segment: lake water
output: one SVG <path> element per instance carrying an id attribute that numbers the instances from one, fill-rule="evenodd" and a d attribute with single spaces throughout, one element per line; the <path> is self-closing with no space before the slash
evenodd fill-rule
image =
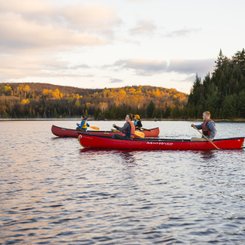
<path id="1" fill-rule="evenodd" d="M 67 127 L 74 127 L 75 121 L 7 121 L 0 124 L 0 243 L 5 244 L 137 244 L 151 244 L 155 243 L 164 244 L 204 244 L 209 243 L 232 244 L 245 244 L 245 150 L 229 151 L 196 152 L 188 151 L 127 152 L 113 151 L 83 151 L 76 139 L 60 139 L 53 136 L 50 130 L 52 124 Z M 190 126 L 190 122 L 145 122 L 144 127 L 152 127 L 159 126 L 163 137 L 186 138 L 199 135 Z M 217 123 L 218 137 L 226 137 L 245 136 L 245 123 Z M 113 122 L 94 122 L 90 124 L 98 126 L 102 129 L 110 129 Z"/>

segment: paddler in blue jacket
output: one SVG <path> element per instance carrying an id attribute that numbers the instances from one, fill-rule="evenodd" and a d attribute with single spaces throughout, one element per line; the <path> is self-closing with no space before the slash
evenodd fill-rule
<path id="1" fill-rule="evenodd" d="M 208 139 L 213 140 L 216 135 L 217 131 L 215 126 L 215 122 L 211 119 L 211 113 L 209 111 L 205 111 L 204 113 L 203 111 L 203 123 L 198 125 L 191 124 L 192 127 L 196 127 L 198 130 L 202 130 L 202 134 L 208 138 Z M 203 139 L 205 138 L 203 137 L 202 137 Z"/>
<path id="2" fill-rule="evenodd" d="M 141 130 L 141 129 L 143 126 L 141 120 L 140 115 L 136 114 L 135 116 L 134 114 L 134 123 L 135 127 L 137 130 Z"/>
<path id="3" fill-rule="evenodd" d="M 87 131 L 87 128 L 91 126 L 87 123 L 87 117 L 86 117 L 82 115 L 81 117 L 81 121 L 79 125 L 77 122 L 77 126 L 76 130 L 85 131 Z"/>

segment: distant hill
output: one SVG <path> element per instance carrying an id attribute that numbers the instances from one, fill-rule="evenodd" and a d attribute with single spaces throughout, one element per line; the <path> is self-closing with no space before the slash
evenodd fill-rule
<path id="1" fill-rule="evenodd" d="M 129 86 L 121 88 L 87 89 L 65 86 L 61 86 L 43 83 L 0 83 L 0 117 L 6 117 L 17 118 L 21 117 L 34 118 L 39 117 L 43 118 L 54 117 L 74 117 L 86 114 L 98 119 L 103 119 L 122 118 L 129 112 L 141 114 L 142 117 L 149 118 L 160 118 L 164 117 L 177 116 L 180 110 L 182 110 L 187 102 L 187 95 L 174 89 L 168 89 L 159 87 L 147 86 Z"/>
<path id="2" fill-rule="evenodd" d="M 46 83 L 3 83 L 1 84 L 0 82 L 0 86 L 3 85 L 9 85 L 15 90 L 17 90 L 19 86 L 28 85 L 32 91 L 34 91 L 37 93 L 42 93 L 43 89 L 48 89 L 52 90 L 59 89 L 62 93 L 67 94 L 77 93 L 80 94 L 87 94 L 91 93 L 102 90 L 100 89 L 86 89 L 75 87 L 69 86 L 65 86 L 57 85 Z"/>

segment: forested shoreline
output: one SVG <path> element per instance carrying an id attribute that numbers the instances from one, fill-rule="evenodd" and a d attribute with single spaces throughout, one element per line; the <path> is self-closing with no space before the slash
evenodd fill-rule
<path id="1" fill-rule="evenodd" d="M 200 78 L 197 73 L 193 87 L 189 96 L 176 90 L 150 86 L 129 86 L 121 88 L 87 89 L 39 83 L 0 83 L 0 119 L 9 118 L 47 118 L 76 118 L 83 114 L 87 115 L 91 118 L 97 120 L 104 120 L 123 119 L 125 114 L 130 112 L 139 114 L 146 119 L 193 119 L 200 118 L 203 111 L 209 110 L 216 119 L 224 119 L 242 121 L 245 119 L 245 50 L 243 49 L 230 58 L 223 55 L 221 50 L 219 54 L 213 72 L 206 75 L 204 79 Z"/>
<path id="2" fill-rule="evenodd" d="M 187 95 L 174 89 L 167 89 L 158 87 L 146 86 L 133 86 L 120 88 L 100 89 L 83 89 L 63 86 L 59 86 L 48 84 L 24 83 L 14 83 L 10 84 L 0 84 L 0 114 L 1 118 L 69 118 L 78 117 L 82 114 L 88 115 L 89 117 L 97 120 L 114 119 L 121 119 L 129 112 L 140 114 L 143 118 L 165 118 L 174 116 L 182 110 L 187 102 Z"/>

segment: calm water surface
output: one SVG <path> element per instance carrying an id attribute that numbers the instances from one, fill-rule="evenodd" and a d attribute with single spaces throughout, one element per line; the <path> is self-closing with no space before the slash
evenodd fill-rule
<path id="1" fill-rule="evenodd" d="M 140 244 L 204 244 L 209 243 L 232 244 L 245 244 L 245 151 L 177 152 L 166 151 L 150 152 L 90 151 L 83 151 L 76 139 L 59 139 L 52 136 L 50 129 L 52 124 L 69 127 L 73 127 L 77 123 L 73 121 L 57 122 L 46 121 L 28 122 L 11 122 L 0 122 L 0 243 L 5 244 Z M 160 125 L 162 137 L 186 138 L 199 135 L 190 126 L 190 122 L 145 122 L 145 127 Z M 218 123 L 217 127 L 219 131 L 219 137 L 226 137 L 245 136 L 245 123 Z M 110 130 L 112 122 L 95 122 L 91 124 Z"/>

